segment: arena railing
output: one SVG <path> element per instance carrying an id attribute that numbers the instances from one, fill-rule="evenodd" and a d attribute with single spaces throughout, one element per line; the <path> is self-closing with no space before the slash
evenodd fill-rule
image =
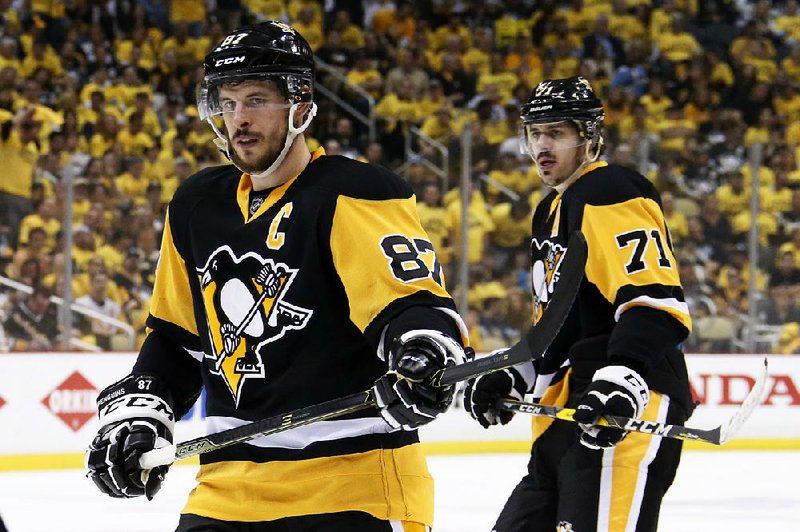
<path id="1" fill-rule="evenodd" d="M 315 56 L 316 65 L 319 70 L 336 79 L 337 86 L 343 85 L 357 94 L 367 102 L 368 108 L 368 115 L 364 114 L 342 98 L 338 93 L 338 90 L 328 87 L 318 80 L 314 88 L 342 109 L 367 128 L 369 142 L 375 141 L 377 137 L 376 130 L 375 100 L 370 94 L 360 87 L 350 82 L 345 75 L 340 72 L 334 67 Z"/>
<path id="2" fill-rule="evenodd" d="M 136 332 L 132 326 L 125 322 L 105 315 L 88 308 L 82 306 L 73 302 L 69 307 L 74 312 L 85 316 L 108 324 L 123 332 L 128 341 L 127 345 L 131 350 L 135 350 L 136 344 Z M 8 278 L 0 275 L 0 285 L 6 286 L 19 292 L 30 295 L 33 291 L 33 287 Z M 72 338 L 70 333 L 69 344 L 82 350 L 87 350 L 92 351 L 99 350 L 94 346 L 76 338 Z M 65 303 L 61 297 L 55 296 L 50 296 L 50 302 L 62 308 Z"/>

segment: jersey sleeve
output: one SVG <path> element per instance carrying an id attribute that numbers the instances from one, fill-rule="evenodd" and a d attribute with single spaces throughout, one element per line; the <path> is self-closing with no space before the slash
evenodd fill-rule
<path id="1" fill-rule="evenodd" d="M 620 203 L 605 205 L 585 205 L 581 229 L 587 239 L 589 249 L 586 268 L 586 279 L 594 284 L 606 300 L 614 306 L 616 322 L 627 311 L 636 307 L 649 307 L 667 313 L 687 330 L 691 331 L 691 322 L 681 286 L 675 257 L 672 251 L 664 217 L 658 204 L 650 198 L 637 197 Z"/>
<path id="2" fill-rule="evenodd" d="M 159 331 L 190 352 L 200 351 L 200 342 L 194 312 L 193 298 L 189 283 L 189 273 L 184 259 L 178 249 L 174 240 L 171 217 L 168 211 L 166 218 L 158 264 L 156 269 L 153 293 L 147 325 L 149 329 Z"/>
<path id="3" fill-rule="evenodd" d="M 645 375 L 654 368 L 664 353 L 677 348 L 691 331 L 691 320 L 680 282 L 677 265 L 662 212 L 657 202 L 653 198 L 635 197 L 622 202 L 606 205 L 585 205 L 581 228 L 587 238 L 588 250 L 586 277 L 612 306 L 616 323 L 609 339 L 607 356 L 610 363 L 628 365 Z"/>
<path id="4" fill-rule="evenodd" d="M 365 334 L 370 330 L 381 329 L 391 317 L 414 305 L 439 307 L 456 320 L 460 322 L 451 298 L 445 288 L 440 265 L 432 245 L 417 216 L 414 197 L 376 200 L 338 196 L 331 228 L 330 245 L 335 269 L 344 287 L 349 305 L 350 320 Z"/>
<path id="5" fill-rule="evenodd" d="M 201 348 L 193 308 L 193 299 L 189 284 L 188 270 L 173 238 L 172 222 L 168 211 L 166 217 L 158 264 L 156 268 L 154 289 L 147 321 L 148 335 L 143 344 L 133 369 L 133 373 L 154 374 L 165 380 L 171 390 L 174 410 L 179 419 L 189 410 L 199 395 L 202 385 L 200 373 Z"/>

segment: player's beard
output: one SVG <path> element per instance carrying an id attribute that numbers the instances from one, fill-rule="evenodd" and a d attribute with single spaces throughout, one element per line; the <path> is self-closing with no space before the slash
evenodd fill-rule
<path id="1" fill-rule="evenodd" d="M 285 122 L 282 128 L 268 139 L 262 135 L 260 141 L 264 143 L 264 152 L 256 158 L 254 162 L 247 162 L 240 156 L 235 145 L 231 151 L 231 160 L 239 169 L 248 174 L 258 174 L 269 168 L 275 161 L 283 148 L 288 130 L 287 124 Z"/>

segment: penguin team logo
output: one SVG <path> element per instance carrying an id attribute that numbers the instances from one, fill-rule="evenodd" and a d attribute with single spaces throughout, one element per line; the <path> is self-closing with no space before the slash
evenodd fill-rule
<path id="1" fill-rule="evenodd" d="M 574 532 L 574 530 L 572 524 L 566 521 L 560 521 L 557 526 L 556 532 Z"/>
<path id="2" fill-rule="evenodd" d="M 532 266 L 531 279 L 533 294 L 533 309 L 534 323 L 537 323 L 548 303 L 560 276 L 559 270 L 561 263 L 565 257 L 566 247 L 548 240 L 541 242 L 534 238 L 531 245 L 531 259 Z"/>
<path id="3" fill-rule="evenodd" d="M 244 384 L 249 379 L 265 377 L 263 350 L 266 345 L 284 336 L 288 331 L 303 329 L 314 311 L 285 302 L 284 298 L 299 270 L 290 268 L 285 264 L 266 259 L 251 251 L 238 258 L 228 246 L 216 249 L 203 268 L 198 270 L 207 315 L 209 336 L 212 353 L 206 355 L 214 366 L 211 372 L 222 376 L 238 406 Z"/>

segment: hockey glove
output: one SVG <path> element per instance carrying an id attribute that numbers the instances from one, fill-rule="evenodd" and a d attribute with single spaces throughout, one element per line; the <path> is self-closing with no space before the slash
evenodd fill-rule
<path id="1" fill-rule="evenodd" d="M 582 432 L 580 441 L 585 446 L 592 449 L 601 449 L 613 447 L 626 437 L 627 432 L 620 429 L 593 425 L 602 415 L 614 415 L 640 419 L 648 403 L 649 397 L 649 389 L 643 378 L 635 371 L 624 366 L 607 366 L 596 371 L 591 382 L 576 407 L 573 419 L 580 424 Z"/>
<path id="2" fill-rule="evenodd" d="M 373 388 L 381 415 L 388 424 L 395 429 L 412 430 L 431 421 L 446 410 L 451 403 L 455 390 L 455 385 L 436 387 L 429 384 L 428 380 L 436 370 L 462 363 L 466 357 L 464 349 L 458 342 L 436 330 L 413 330 L 405 333 L 391 345 L 388 354 L 389 372 L 377 380 Z"/>
<path id="3" fill-rule="evenodd" d="M 89 446 L 86 455 L 87 475 L 102 492 L 112 497 L 127 498 L 145 495 L 150 501 L 160 488 L 169 466 L 165 465 L 146 470 L 140 468 L 139 459 L 143 453 L 172 443 L 175 421 L 171 406 L 170 393 L 163 382 L 154 377 L 145 375 L 130 375 L 101 391 L 97 400 L 101 428 Z"/>
<path id="4" fill-rule="evenodd" d="M 532 363 L 526 363 L 520 365 L 484 374 L 469 380 L 464 393 L 464 406 L 468 413 L 484 428 L 499 424 L 507 424 L 514 416 L 513 412 L 498 410 L 495 405 L 498 399 L 507 398 L 521 400 L 535 380 L 535 370 Z M 493 355 L 504 350 L 498 350 L 489 354 Z"/>

